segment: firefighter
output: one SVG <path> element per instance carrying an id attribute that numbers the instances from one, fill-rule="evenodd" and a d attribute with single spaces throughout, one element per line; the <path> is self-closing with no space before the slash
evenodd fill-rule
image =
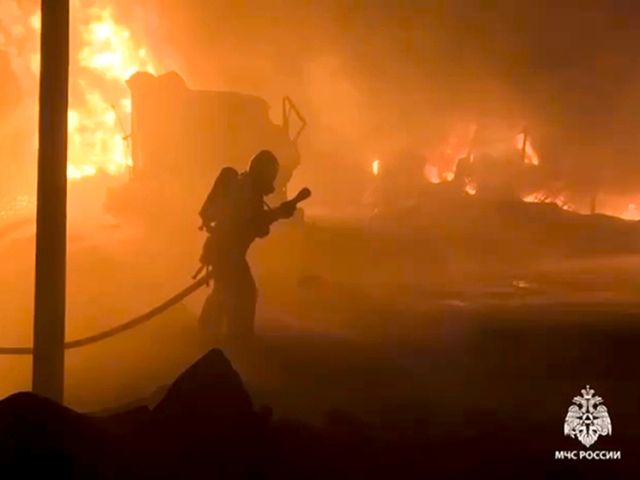
<path id="1" fill-rule="evenodd" d="M 279 162 L 270 150 L 262 150 L 251 159 L 248 170 L 236 176 L 228 176 L 227 185 L 213 188 L 223 188 L 225 192 L 217 201 L 225 204 L 216 206 L 218 213 L 214 224 L 209 230 L 210 235 L 204 247 L 202 263 L 208 265 L 212 272 L 214 283 L 213 290 L 204 303 L 199 320 L 200 325 L 216 336 L 221 335 L 225 322 L 228 336 L 233 339 L 246 339 L 253 336 L 257 298 L 257 288 L 246 257 L 249 247 L 256 238 L 266 237 L 270 231 L 270 227 L 275 221 L 292 217 L 296 209 L 296 202 L 286 201 L 271 210 L 266 204 L 264 198 L 275 191 L 274 185 L 279 169 Z M 217 197 L 210 194 L 211 199 Z"/>

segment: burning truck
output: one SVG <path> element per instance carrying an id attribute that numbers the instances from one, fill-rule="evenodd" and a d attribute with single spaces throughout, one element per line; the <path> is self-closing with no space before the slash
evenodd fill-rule
<path id="1" fill-rule="evenodd" d="M 472 196 L 478 201 L 503 202 L 529 200 L 528 196 L 550 184 L 544 170 L 539 167 L 539 160 L 529 141 L 516 136 L 517 146 L 507 140 L 498 148 L 472 152 L 471 140 L 455 149 L 450 146 L 428 154 L 417 150 L 404 149 L 386 156 L 383 161 L 375 159 L 372 165 L 372 171 L 375 181 L 367 195 L 368 202 L 373 204 L 376 213 L 383 214 L 385 210 L 395 210 L 402 205 L 412 205 L 416 203 L 435 204 L 437 211 L 444 205 L 462 202 L 467 203 Z"/>
<path id="2" fill-rule="evenodd" d="M 246 168 L 248 160 L 260 149 L 271 149 L 280 161 L 281 166 L 272 200 L 277 203 L 287 197 L 287 185 L 300 161 L 298 140 L 307 123 L 290 97 L 283 97 L 281 123 L 274 123 L 269 116 L 269 106 L 265 100 L 257 96 L 234 92 L 191 90 L 178 74 L 173 72 L 158 76 L 145 72 L 137 72 L 127 81 L 132 101 L 130 142 L 131 152 L 130 180 L 111 192 L 107 201 L 107 208 L 118 215 L 131 211 L 147 216 L 159 213 L 164 216 L 189 212 L 197 212 L 215 177 L 223 166 L 231 166 L 241 171 Z"/>
<path id="3" fill-rule="evenodd" d="M 472 150 L 467 143 L 455 148 L 447 147 L 429 154 L 422 151 L 406 149 L 372 160 L 370 188 L 365 197 L 370 212 L 369 225 L 376 230 L 423 236 L 450 248 L 457 245 L 468 251 L 477 246 L 479 255 L 491 248 L 497 252 L 513 250 L 514 245 L 528 245 L 536 251 L 559 252 L 570 254 L 637 253 L 640 243 L 640 223 L 622 215 L 608 215 L 595 211 L 593 197 L 565 196 L 563 183 L 553 176 L 554 172 L 541 163 L 527 136 L 520 134 L 509 136 L 494 148 Z M 574 199 L 591 201 L 591 211 L 585 211 L 583 206 L 570 202 Z"/>

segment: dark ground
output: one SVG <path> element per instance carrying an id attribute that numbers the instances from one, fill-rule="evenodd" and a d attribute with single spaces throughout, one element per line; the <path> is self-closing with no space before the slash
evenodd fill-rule
<path id="1" fill-rule="evenodd" d="M 136 469 L 167 457 L 174 468 L 187 462 L 189 447 L 211 463 L 190 463 L 217 473 L 204 478 L 466 478 L 473 476 L 497 478 L 636 478 L 639 471 L 640 388 L 635 366 L 640 335 L 638 291 L 640 263 L 634 254 L 540 255 L 538 249 L 526 247 L 503 251 L 503 245 L 480 240 L 465 255 L 435 236 L 386 241 L 384 236 L 362 236 L 362 230 L 339 226 L 330 229 L 310 226 L 303 235 L 297 230 L 277 234 L 256 248 L 253 260 L 261 289 L 259 335 L 254 343 L 240 347 L 221 345 L 253 399 L 253 413 L 243 412 L 236 427 L 217 431 L 216 420 L 194 421 L 210 431 L 210 438 L 167 427 L 167 453 L 176 447 L 176 456 L 140 452 Z M 68 354 L 68 403 L 85 412 L 118 406 L 131 408 L 138 397 L 153 406 L 165 392 L 155 388 L 168 383 L 212 346 L 197 337 L 195 316 L 199 303 L 185 303 L 145 327 L 107 343 Z M 602 397 L 612 419 L 613 435 L 599 438 L 590 450 L 621 450 L 622 460 L 554 460 L 555 450 L 585 450 L 577 440 L 563 436 L 564 418 L 572 399 L 588 384 Z M 106 421 L 116 426 L 118 448 L 155 442 L 154 436 L 139 426 L 145 414 Z M 222 457 L 257 466 L 253 473 L 219 470 Z M 238 432 L 237 450 L 220 455 L 220 438 Z M 113 261 L 106 253 L 97 258 L 93 248 L 92 261 L 79 262 L 88 270 Z M 86 435 L 104 441 L 104 422 L 96 434 L 92 423 Z M 167 478 L 187 478 L 168 467 L 159 471 Z M 274 418 L 269 419 L 260 405 L 270 405 Z M 95 297 L 104 310 L 109 298 Z M 247 452 L 240 445 L 248 443 L 256 448 Z M 169 255 L 170 264 L 183 253 Z"/>

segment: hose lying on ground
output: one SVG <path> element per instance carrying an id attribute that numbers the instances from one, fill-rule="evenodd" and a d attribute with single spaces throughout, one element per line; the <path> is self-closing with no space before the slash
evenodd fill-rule
<path id="1" fill-rule="evenodd" d="M 93 344 L 112 337 L 141 325 L 149 321 L 178 303 L 208 283 L 211 279 L 211 275 L 205 275 L 193 283 L 154 308 L 121 324 L 98 333 L 82 338 L 66 342 L 64 345 L 65 350 L 82 347 Z M 33 352 L 33 347 L 0 347 L 0 355 L 31 355 Z"/>

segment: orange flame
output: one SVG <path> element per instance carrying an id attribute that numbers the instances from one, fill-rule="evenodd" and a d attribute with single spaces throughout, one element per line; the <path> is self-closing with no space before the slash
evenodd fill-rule
<path id="1" fill-rule="evenodd" d="M 523 148 L 523 144 L 526 140 L 524 147 L 524 162 L 527 164 L 536 166 L 540 164 L 540 160 L 538 155 L 532 145 L 530 138 L 527 136 L 525 140 L 525 133 L 520 133 L 515 136 L 514 141 L 514 145 L 517 149 L 522 150 Z"/>
<path id="2" fill-rule="evenodd" d="M 538 191 L 531 194 L 522 197 L 522 200 L 529 203 L 553 203 L 565 210 L 573 211 L 575 210 L 574 206 L 569 203 L 563 195 L 559 195 L 555 196 L 551 195 L 544 191 Z"/>
<path id="3" fill-rule="evenodd" d="M 630 203 L 627 207 L 620 215 L 621 218 L 629 220 L 640 220 L 640 210 L 636 204 L 634 203 Z"/>
<path id="4" fill-rule="evenodd" d="M 157 74 L 155 63 L 145 47 L 135 39 L 129 29 L 116 21 L 111 9 L 102 2 L 91 2 L 91 7 L 86 0 L 73 0 L 71 7 L 71 28 L 70 77 L 68 123 L 68 156 L 67 177 L 72 180 L 96 174 L 100 169 L 112 175 L 125 173 L 132 163 L 127 141 L 127 123 L 131 110 L 130 95 L 125 82 L 135 71 L 146 71 Z M 33 77 L 33 85 L 37 84 L 40 66 L 40 56 L 37 48 L 41 27 L 40 11 L 23 19 L 24 25 L 20 25 L 20 32 L 28 32 L 35 50 L 29 53 L 27 61 Z"/>
<path id="5" fill-rule="evenodd" d="M 426 178 L 430 183 L 437 184 L 447 181 L 451 181 L 454 177 L 454 172 L 448 170 L 442 171 L 437 167 L 430 164 L 426 164 L 423 169 L 423 173 Z"/>
<path id="6" fill-rule="evenodd" d="M 125 172 L 132 163 L 125 137 L 124 125 L 118 114 L 128 118 L 131 111 L 131 102 L 125 82 L 131 75 L 140 70 L 156 73 L 156 69 L 146 49 L 135 42 L 129 29 L 116 22 L 110 9 L 91 8 L 86 11 L 87 23 L 79 25 L 80 47 L 77 60 L 81 74 L 79 85 L 81 91 L 76 93 L 84 98 L 80 106 L 69 110 L 69 155 L 68 176 L 72 179 L 94 174 L 101 169 L 112 175 Z M 82 76 L 85 72 L 95 74 L 106 87 L 93 87 L 87 82 L 82 82 Z"/>
<path id="7" fill-rule="evenodd" d="M 477 192 L 477 185 L 476 183 L 471 181 L 467 181 L 465 187 L 465 192 L 470 195 L 475 195 Z"/>
<path id="8" fill-rule="evenodd" d="M 371 169 L 374 176 L 378 176 L 380 172 L 380 163 L 379 159 L 374 159 L 371 165 Z"/>

